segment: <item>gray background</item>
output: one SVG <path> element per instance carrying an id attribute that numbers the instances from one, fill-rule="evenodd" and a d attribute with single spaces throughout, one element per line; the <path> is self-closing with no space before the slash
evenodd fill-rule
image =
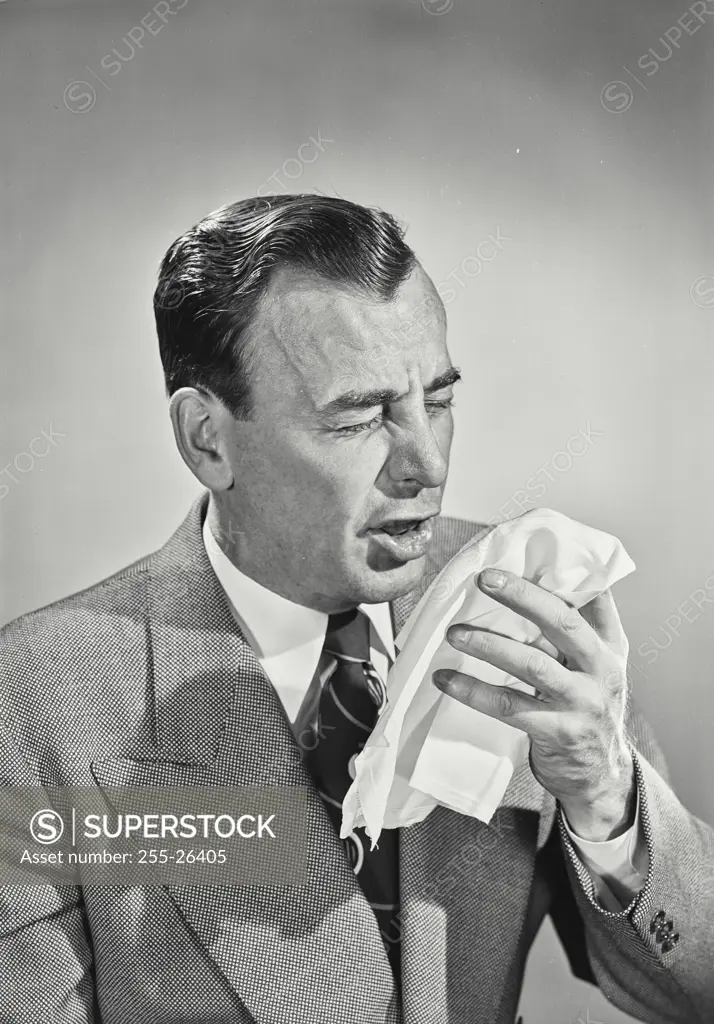
<path id="1" fill-rule="evenodd" d="M 462 282 L 448 307 L 452 356 L 465 375 L 456 402 L 457 435 L 445 511 L 474 519 L 517 514 L 512 498 L 545 465 L 539 502 L 620 536 L 639 568 L 615 591 L 629 636 L 636 694 L 664 743 L 679 794 L 692 811 L 714 823 L 711 671 L 712 603 L 697 608 L 690 597 L 714 573 L 712 435 L 714 268 L 712 257 L 712 16 L 691 36 L 684 30 L 669 58 L 664 33 L 681 18 L 695 30 L 700 23 L 670 0 L 602 0 L 598 4 L 521 0 L 259 0 L 189 0 L 154 36 L 147 30 L 132 59 L 129 36 L 152 6 L 132 0 L 9 0 L 0 5 L 0 83 L 3 97 L 2 318 L 0 464 L 15 476 L 0 475 L 0 622 L 84 587 L 164 542 L 197 489 L 174 449 L 165 407 L 150 301 L 158 260 L 175 236 L 215 206 L 258 191 L 321 191 L 389 209 L 409 225 L 409 239 L 437 283 L 455 271 Z M 534 952 L 523 1002 L 526 1024 L 599 1020 L 609 1024 L 626 1019 L 586 987 L 565 979 L 564 959 L 545 930 Z M 555 455 L 588 422 L 598 434 L 579 459 Z M 498 230 L 506 238 L 498 257 L 476 272 L 476 246 Z M 33 465 L 22 453 L 51 422 L 57 443 Z M 319 133 L 329 141 L 317 160 L 302 164 L 298 148 Z"/>

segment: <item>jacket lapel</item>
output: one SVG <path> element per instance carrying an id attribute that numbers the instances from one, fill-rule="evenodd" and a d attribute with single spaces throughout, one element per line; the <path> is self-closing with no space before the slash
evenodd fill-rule
<path id="1" fill-rule="evenodd" d="M 497 1023 L 514 1020 L 515 1007 L 510 1004 L 517 995 L 515 964 L 527 952 L 519 938 L 526 933 L 536 849 L 544 845 L 553 822 L 554 805 L 525 764 L 515 771 L 498 811 L 488 825 L 438 806 L 423 822 L 400 831 L 400 884 L 404 1023 L 427 1024 L 439 1019 L 461 1024 L 482 1020 Z M 421 586 L 393 603 L 393 623 L 396 636 L 427 586 L 455 553 L 480 530 L 469 523 L 440 520 L 438 524 Z M 509 984 L 509 972 L 514 972 L 514 984 Z"/>
<path id="2" fill-rule="evenodd" d="M 307 792 L 307 883 L 303 886 L 166 886 L 171 899 L 226 981 L 259 1024 L 292 1020 L 296 1004 L 311 1022 L 357 1019 L 375 1024 L 400 1020 L 393 978 L 376 923 L 306 769 L 278 697 L 233 618 L 203 548 L 201 533 L 206 497 L 199 499 L 176 534 L 149 563 L 147 616 L 152 664 L 145 735 L 133 756 L 93 763 L 92 769 L 99 786 L 302 786 Z"/>
<path id="3" fill-rule="evenodd" d="M 400 1024 L 402 1018 L 387 957 L 375 921 L 304 765 L 281 703 L 232 616 L 205 553 L 200 533 L 207 500 L 203 495 L 169 543 L 151 559 L 148 568 L 147 623 L 151 664 L 145 728 L 130 756 L 92 763 L 98 786 L 301 786 L 307 792 L 308 880 L 304 887 L 166 886 L 172 901 L 222 976 L 258 1024 L 277 1024 L 293 1018 L 296 1004 L 314 1024 L 358 1019 L 365 1024 Z M 455 1024 L 507 1020 L 503 999 L 526 912 L 536 846 L 542 845 L 553 821 L 552 808 L 542 817 L 543 793 L 526 764 L 515 773 L 501 807 L 489 826 L 438 807 L 422 823 L 400 831 L 402 978 L 404 1024 L 428 1024 L 446 1017 Z M 470 523 L 439 522 L 424 578 L 425 586 L 477 529 Z M 392 614 L 396 636 L 423 591 L 423 586 L 393 603 Z"/>

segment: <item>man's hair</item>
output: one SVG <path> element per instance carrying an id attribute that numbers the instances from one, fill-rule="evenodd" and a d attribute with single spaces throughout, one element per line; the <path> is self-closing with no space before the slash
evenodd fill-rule
<path id="1" fill-rule="evenodd" d="M 251 416 L 250 375 L 254 357 L 246 337 L 258 305 L 276 272 L 282 268 L 293 268 L 378 299 L 389 300 L 417 265 L 416 255 L 403 240 L 404 230 L 390 214 L 336 198 L 305 194 L 250 198 L 225 206 L 206 217 L 174 242 L 161 263 L 154 301 L 155 318 L 167 391 L 169 395 L 185 385 L 206 390 L 222 400 L 235 417 L 245 419 Z"/>

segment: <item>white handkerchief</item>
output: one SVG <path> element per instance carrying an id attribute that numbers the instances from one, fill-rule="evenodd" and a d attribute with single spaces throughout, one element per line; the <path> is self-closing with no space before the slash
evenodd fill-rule
<path id="1" fill-rule="evenodd" d="M 483 661 L 458 652 L 444 638 L 449 625 L 462 621 L 527 642 L 534 641 L 541 634 L 537 626 L 480 592 L 474 578 L 483 567 L 503 568 L 520 575 L 579 608 L 636 568 L 618 539 L 548 509 L 534 509 L 495 528 L 464 546 L 434 580 L 413 611 L 396 641 L 400 652 L 387 678 L 388 702 L 362 752 L 355 760 L 355 778 L 343 802 L 342 838 L 363 824 L 374 847 L 382 829 L 409 826 L 422 820 L 439 804 L 488 823 L 503 797 L 515 768 L 527 757 L 529 738 L 525 733 L 456 701 L 433 686 L 432 675 L 437 668 L 456 668 L 490 683 L 533 693 L 533 688 Z"/>

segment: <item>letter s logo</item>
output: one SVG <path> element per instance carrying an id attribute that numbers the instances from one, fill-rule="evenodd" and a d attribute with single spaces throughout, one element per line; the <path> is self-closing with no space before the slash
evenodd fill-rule
<path id="1" fill-rule="evenodd" d="M 52 844 L 58 841 L 61 837 L 64 831 L 64 823 L 62 817 L 55 811 L 51 809 L 46 809 L 37 812 L 32 818 L 30 824 L 30 831 L 34 839 L 39 843 L 45 845 Z"/>
<path id="2" fill-rule="evenodd" d="M 600 99 L 603 108 L 610 113 L 621 113 L 629 109 L 633 101 L 633 92 L 629 84 L 621 81 L 612 81 L 602 88 Z"/>
<path id="3" fill-rule="evenodd" d="M 96 92 L 93 86 L 89 83 L 85 81 L 74 81 L 67 86 L 64 91 L 63 97 L 65 105 L 70 112 L 75 113 L 82 113 L 91 110 L 95 104 L 96 100 Z"/>

